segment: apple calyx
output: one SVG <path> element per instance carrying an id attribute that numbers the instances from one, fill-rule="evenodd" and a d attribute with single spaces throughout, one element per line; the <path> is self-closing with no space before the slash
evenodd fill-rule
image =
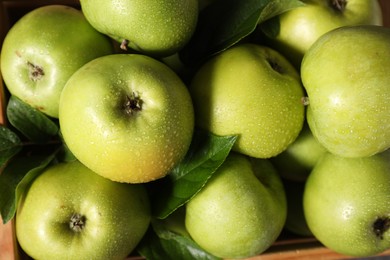
<path id="1" fill-rule="evenodd" d="M 85 227 L 86 217 L 78 213 L 76 213 L 72 215 L 70 219 L 69 226 L 71 230 L 77 233 L 77 232 L 81 232 L 84 227 Z"/>
<path id="2" fill-rule="evenodd" d="M 333 9 L 337 11 L 342 12 L 345 10 L 347 4 L 347 0 L 332 0 L 330 4 Z"/>
<path id="3" fill-rule="evenodd" d="M 120 45 L 120 49 L 127 51 L 127 47 L 129 43 L 129 40 L 125 39 L 123 39 Z"/>
<path id="4" fill-rule="evenodd" d="M 380 217 L 376 219 L 376 220 L 373 224 L 373 230 L 376 236 L 382 240 L 383 240 L 383 234 L 390 229 L 390 217 Z"/>
<path id="5" fill-rule="evenodd" d="M 126 100 L 123 107 L 125 114 L 129 115 L 133 115 L 133 114 L 142 110 L 143 101 L 138 94 L 133 92 L 130 96 L 127 96 Z"/>
<path id="6" fill-rule="evenodd" d="M 42 67 L 34 64 L 28 61 L 27 64 L 29 71 L 29 77 L 33 82 L 37 82 L 38 81 L 45 75 L 44 71 Z"/>

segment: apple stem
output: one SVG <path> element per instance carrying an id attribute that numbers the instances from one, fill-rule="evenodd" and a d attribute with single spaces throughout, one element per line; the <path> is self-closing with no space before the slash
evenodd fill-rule
<path id="1" fill-rule="evenodd" d="M 379 218 L 373 223 L 373 227 L 375 235 L 381 239 L 383 240 L 383 235 L 386 231 L 390 229 L 390 219 L 389 217 L 385 217 L 383 218 Z"/>
<path id="2" fill-rule="evenodd" d="M 347 0 L 332 0 L 332 3 L 331 4 L 333 8 L 341 12 L 343 12 L 345 9 L 347 4 Z"/>
<path id="3" fill-rule="evenodd" d="M 120 49 L 127 51 L 127 44 L 128 46 L 129 41 L 125 39 L 123 39 L 120 45 Z"/>
<path id="4" fill-rule="evenodd" d="M 71 217 L 69 225 L 72 231 L 77 232 L 79 232 L 84 228 L 86 219 L 85 216 L 82 215 L 78 213 L 76 213 L 71 216 Z"/>
<path id="5" fill-rule="evenodd" d="M 29 68 L 29 78 L 33 81 L 35 82 L 39 80 L 45 75 L 42 67 L 41 67 L 30 62 L 27 62 L 27 64 Z"/>

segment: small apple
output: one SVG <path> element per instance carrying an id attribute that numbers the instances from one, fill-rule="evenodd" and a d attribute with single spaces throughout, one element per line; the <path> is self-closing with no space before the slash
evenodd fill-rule
<path id="1" fill-rule="evenodd" d="M 390 148 L 390 80 L 388 68 L 390 67 L 390 28 L 379 26 L 367 25 L 365 26 L 353 26 L 339 28 L 327 33 L 314 43 L 305 55 L 302 63 L 301 72 L 302 81 L 309 99 L 309 104 L 307 108 L 307 121 L 312 132 L 321 145 L 331 152 L 340 156 L 353 157 L 371 156 L 376 153 L 381 152 Z"/>
<path id="2" fill-rule="evenodd" d="M 146 189 L 140 184 L 128 184 L 113 182 L 96 174 L 77 161 L 51 165 L 34 180 L 23 196 L 17 208 L 16 223 L 16 237 L 23 250 L 30 256 L 35 259 L 123 259 L 132 252 L 146 232 L 150 223 L 150 209 Z"/>
<path id="3" fill-rule="evenodd" d="M 58 105 L 61 92 L 68 78 L 79 68 L 90 60 L 113 52 L 112 44 L 109 38 L 96 31 L 87 21 L 79 10 L 68 6 L 56 5 L 48 5 L 33 10 L 17 21 L 7 34 L 4 40 L 1 52 L 1 70 L 3 78 L 8 89 L 11 93 L 35 108 L 52 117 L 58 118 Z"/>
<path id="4" fill-rule="evenodd" d="M 285 224 L 284 228 L 289 231 L 295 234 L 302 236 L 313 236 L 313 235 L 308 226 L 304 215 L 303 204 L 303 196 L 305 185 L 305 181 L 300 181 L 285 179 L 281 178 L 284 185 L 287 201 L 287 215 Z"/>
<path id="5" fill-rule="evenodd" d="M 270 44 L 284 55 L 298 68 L 304 55 L 309 48 L 320 36 L 329 31 L 344 26 L 368 24 L 377 25 L 382 25 L 382 15 L 380 6 L 377 0 L 303 0 L 304 6 L 292 9 L 282 14 L 276 18 L 278 21 L 278 34 L 268 37 Z"/>
<path id="6" fill-rule="evenodd" d="M 281 176 L 285 179 L 296 181 L 305 181 L 310 173 L 317 162 L 326 151 L 326 150 L 315 138 L 311 132 L 309 126 L 305 123 L 301 132 L 297 138 L 292 144 L 287 147 L 287 149 L 277 156 L 270 159 Z"/>
<path id="7" fill-rule="evenodd" d="M 160 1 L 150 0 L 134 0 L 130 1 L 124 0 L 109 1 L 89 0 L 80 0 L 82 10 L 89 22 L 99 31 L 111 37 L 121 43 L 122 48 L 126 49 L 127 46 L 144 54 L 151 56 L 168 56 L 173 54 L 182 49 L 192 36 L 196 28 L 198 16 L 198 0 L 164 0 Z"/>
<path id="8" fill-rule="evenodd" d="M 185 155 L 191 142 L 194 128 L 194 113 L 191 98 L 186 87 L 180 78 L 166 65 L 150 57 L 139 54 L 113 54 L 98 58 L 86 64 L 71 76 L 63 90 L 60 101 L 59 121 L 63 138 L 69 149 L 81 162 L 98 174 L 114 181 L 134 183 L 148 182 L 165 176 Z"/>
<path id="9" fill-rule="evenodd" d="M 304 106 L 301 100 L 304 94 L 299 75 L 292 65 L 280 54 L 269 47 L 247 43 L 243 43 L 226 50 L 206 62 L 196 73 L 189 87 L 194 104 L 196 125 L 217 135 L 228 135 L 235 134 L 239 136 L 232 150 L 257 158 L 268 158 L 277 155 L 286 149 L 298 136 L 302 128 L 304 120 Z"/>
<path id="10" fill-rule="evenodd" d="M 194 196 L 186 205 L 185 225 L 188 232 L 196 243 L 209 253 L 222 258 L 241 258 L 250 257 L 261 253 L 270 247 L 282 231 L 286 219 L 287 205 L 283 185 L 280 178 L 270 162 L 264 159 L 251 158 L 241 154 L 232 152 L 199 193 Z"/>
<path id="11" fill-rule="evenodd" d="M 354 158 L 341 157 L 330 153 L 325 154 L 315 167 L 307 180 L 303 197 L 304 212 L 308 226 L 316 238 L 327 247 L 339 253 L 351 256 L 360 257 L 372 256 L 380 253 L 390 248 L 390 151 L 368 157 Z"/>

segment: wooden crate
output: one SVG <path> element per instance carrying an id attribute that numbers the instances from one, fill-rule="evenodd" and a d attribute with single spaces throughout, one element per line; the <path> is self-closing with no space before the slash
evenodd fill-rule
<path id="1" fill-rule="evenodd" d="M 293 259 L 322 259 L 326 260 L 337 259 L 351 259 L 352 257 L 345 256 L 337 253 L 325 247 L 313 237 L 301 237 L 284 231 L 277 240 L 267 251 L 260 255 L 250 258 L 250 260 Z M 29 11 L 40 6 L 51 4 L 63 4 L 78 7 L 79 3 L 78 0 L 4 0 L 0 0 L 0 49 L 2 44 L 4 37 L 11 26 L 23 15 Z M 4 225 L 0 218 L 0 260 L 29 259 L 23 251 L 19 247 L 15 236 L 14 225 L 12 221 Z M 6 100 L 7 94 L 0 74 L 0 125 L 6 124 L 5 111 Z M 390 27 L 390 0 L 379 0 L 382 6 L 384 26 Z M 385 256 L 390 258 L 390 249 L 378 256 Z M 144 258 L 138 257 L 129 257 L 128 260 L 139 260 Z"/>

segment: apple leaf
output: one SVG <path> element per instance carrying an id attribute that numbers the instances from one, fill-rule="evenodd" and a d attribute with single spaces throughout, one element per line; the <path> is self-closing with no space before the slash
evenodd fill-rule
<path id="1" fill-rule="evenodd" d="M 4 224 L 13 218 L 15 214 L 18 202 L 25 190 L 34 178 L 40 174 L 46 166 L 54 160 L 56 153 L 56 151 L 48 156 L 41 155 L 21 156 L 14 157 L 4 169 L 0 176 L 0 212 Z"/>
<path id="2" fill-rule="evenodd" d="M 66 143 L 63 138 L 61 131 L 59 131 L 59 137 L 61 141 L 62 145 L 62 146 L 57 155 L 57 159 L 62 162 L 69 162 L 77 160 L 77 159 L 74 155 L 70 150 L 66 144 Z"/>
<path id="3" fill-rule="evenodd" d="M 193 36 L 188 44 L 180 52 L 180 57 L 185 64 L 190 65 L 195 65 L 199 64 L 209 57 L 232 46 L 250 34 L 256 29 L 257 25 L 262 23 L 284 12 L 303 5 L 302 1 L 296 0 L 216 0 L 205 8 L 199 12 L 198 24 Z"/>
<path id="4" fill-rule="evenodd" d="M 18 135 L 6 127 L 0 125 L 0 169 L 4 166 L 7 161 L 15 155 L 22 149 L 22 145 L 21 141 L 18 136 Z"/>
<path id="5" fill-rule="evenodd" d="M 57 134 L 59 129 L 58 125 L 52 120 L 41 112 L 22 101 L 15 96 L 11 96 L 8 102 L 7 109 L 7 116 L 10 123 L 18 130 L 30 140 L 38 143 L 42 143 L 47 142 L 51 138 Z"/>
<path id="6" fill-rule="evenodd" d="M 169 175 L 162 179 L 151 184 L 151 196 L 153 208 L 153 212 L 156 217 L 161 219 L 165 218 L 179 207 L 183 205 L 193 197 L 206 183 L 212 175 L 224 161 L 236 141 L 237 136 L 219 136 L 200 130 L 195 131 L 192 143 L 185 157 L 173 170 Z"/>
<path id="7" fill-rule="evenodd" d="M 266 21 L 259 26 L 259 27 L 263 34 L 270 38 L 275 38 L 279 35 L 280 29 L 280 21 L 278 16 L 276 16 Z"/>
<path id="8" fill-rule="evenodd" d="M 144 237 L 137 249 L 137 252 L 142 256 L 147 259 L 186 259 L 209 260 L 217 260 L 221 258 L 216 257 L 205 251 L 196 244 L 190 237 L 181 235 L 170 230 L 166 228 L 158 221 L 153 221 L 152 226 Z"/>

